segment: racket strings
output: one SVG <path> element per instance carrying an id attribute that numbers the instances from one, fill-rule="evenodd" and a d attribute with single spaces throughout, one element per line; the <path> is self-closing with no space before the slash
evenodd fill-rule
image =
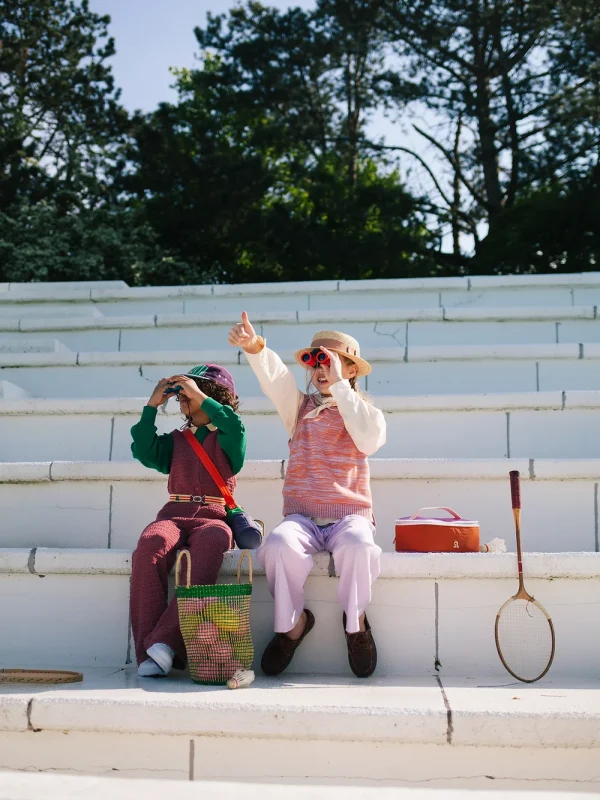
<path id="1" fill-rule="evenodd" d="M 523 599 L 513 599 L 504 606 L 499 613 L 496 624 L 498 650 L 510 672 L 516 677 L 525 681 L 534 681 L 545 672 L 552 660 L 554 647 L 554 638 L 552 626 L 547 616 L 537 602 Z"/>

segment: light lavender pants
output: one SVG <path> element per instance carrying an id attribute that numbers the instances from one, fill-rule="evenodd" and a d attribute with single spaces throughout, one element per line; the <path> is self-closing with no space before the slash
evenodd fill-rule
<path id="1" fill-rule="evenodd" d="M 371 585 L 379 575 L 381 548 L 374 543 L 375 526 L 366 518 L 358 515 L 349 515 L 328 526 L 318 526 L 308 518 L 295 513 L 286 517 L 270 534 L 258 552 L 259 563 L 264 567 L 270 591 L 274 598 L 275 614 L 274 632 L 286 633 L 295 626 L 304 608 L 304 585 L 313 565 L 313 554 L 322 551 L 330 551 L 333 556 L 336 573 L 339 577 L 338 598 L 347 616 L 346 628 L 349 634 L 359 631 L 359 620 L 371 599 Z"/>

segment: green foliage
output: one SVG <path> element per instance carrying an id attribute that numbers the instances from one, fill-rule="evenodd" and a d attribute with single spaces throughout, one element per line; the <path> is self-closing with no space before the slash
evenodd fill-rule
<path id="1" fill-rule="evenodd" d="M 26 199 L 34 203 L 41 199 L 61 197 L 67 208 L 80 203 L 101 190 L 127 122 L 127 115 L 119 105 L 110 68 L 106 62 L 114 53 L 114 44 L 107 34 L 109 19 L 90 12 L 88 0 L 3 0 L 0 20 L 0 211 Z"/>
<path id="2" fill-rule="evenodd" d="M 563 185 L 556 184 L 540 188 L 518 199 L 514 206 L 501 214 L 493 230 L 480 246 L 475 256 L 473 267 L 476 272 L 494 274 L 513 273 L 579 272 L 599 269 L 600 258 L 600 170 L 597 166 L 590 175 Z"/>
<path id="3" fill-rule="evenodd" d="M 179 100 L 133 118 L 122 108 L 108 61 L 116 50 L 109 34 L 110 18 L 92 13 L 88 0 L 2 0 L 0 19 L 0 281 L 122 278 L 132 285 L 357 278 L 596 269 L 598 258 L 600 127 L 600 9 L 585 0 L 474 0 L 468 3 L 446 0 L 317 0 L 312 12 L 294 8 L 281 12 L 252 1 L 235 7 L 225 16 L 210 16 L 197 33 L 201 65 L 195 70 L 174 70 Z M 415 128 L 429 144 L 428 152 L 369 140 L 370 123 L 375 113 L 395 113 L 402 124 L 426 105 L 440 125 Z M 406 187 L 404 169 L 417 164 L 429 188 L 418 197 Z M 460 252 L 465 235 L 475 242 L 473 257 Z M 442 235 L 452 233 L 453 253 L 441 252 Z"/>
<path id="4" fill-rule="evenodd" d="M 600 7 L 585 0 L 474 0 L 468 3 L 443 0 L 382 0 L 383 15 L 390 42 L 400 60 L 400 69 L 421 78 L 423 93 L 422 100 L 439 121 L 437 128 L 414 125 L 415 131 L 429 143 L 446 168 L 441 171 L 433 159 L 429 162 L 442 184 L 453 181 L 453 195 L 436 186 L 439 205 L 447 207 L 455 227 L 479 239 L 478 223 L 485 222 L 492 232 L 507 216 L 502 213 L 535 188 L 541 188 L 549 182 L 567 182 L 588 173 L 600 154 L 600 103 L 599 80 Z"/>
<path id="5" fill-rule="evenodd" d="M 380 157 L 377 163 L 362 145 L 367 112 L 376 104 L 376 75 L 381 60 L 379 36 L 350 30 L 351 20 L 325 15 L 324 3 L 313 15 L 294 9 L 284 14 L 252 4 L 234 9 L 229 18 L 211 18 L 205 31 L 196 30 L 200 45 L 208 51 L 201 69 L 178 73 L 179 104 L 162 106 L 148 119 L 139 120 L 131 160 L 140 166 L 126 184 L 144 203 L 149 220 L 163 246 L 200 273 L 216 271 L 222 281 L 294 280 L 415 274 L 432 266 L 431 240 L 417 202 L 403 186 L 398 175 Z"/>
<path id="6" fill-rule="evenodd" d="M 146 273 L 154 274 L 163 267 L 163 283 L 169 283 L 170 265 L 162 261 L 152 230 L 130 210 L 87 209 L 67 214 L 60 213 L 55 202 L 43 201 L 32 206 L 15 207 L 6 212 L 0 212 L 0 280 L 17 282 L 73 280 L 75 275 L 77 280 L 112 279 L 123 279 L 133 284 L 146 282 Z"/>

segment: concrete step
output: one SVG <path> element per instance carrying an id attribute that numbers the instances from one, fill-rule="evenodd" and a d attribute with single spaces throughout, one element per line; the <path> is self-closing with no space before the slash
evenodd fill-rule
<path id="1" fill-rule="evenodd" d="M 122 280 L 93 280 L 89 281 L 27 282 L 12 282 L 1 285 L 4 287 L 1 291 L 12 292 L 18 295 L 30 293 L 37 295 L 41 294 L 52 298 L 56 292 L 91 289 L 125 289 L 129 288 L 126 282 Z"/>
<path id="2" fill-rule="evenodd" d="M 480 683 L 485 676 L 510 681 L 498 657 L 494 639 L 494 621 L 499 608 L 517 589 L 517 567 L 515 554 L 383 554 L 381 575 L 375 585 L 368 615 L 378 647 L 378 676 L 436 675 L 447 676 L 466 675 Z M 98 666 L 125 667 L 135 659 L 130 641 L 128 604 L 131 557 L 130 550 L 94 549 L 0 549 L 0 602 L 13 610 L 0 619 L 0 665 L 23 667 Z M 596 629 L 600 598 L 600 553 L 527 553 L 523 561 L 527 588 L 548 610 L 556 629 L 557 651 L 550 675 L 600 679 L 600 640 L 590 633 Z M 350 675 L 335 576 L 328 553 L 318 554 L 306 587 L 306 604 L 316 616 L 315 628 L 295 657 L 293 672 Z M 272 600 L 262 571 L 254 556 L 255 572 L 251 617 L 257 668 L 264 648 L 272 635 L 273 617 Z M 226 553 L 220 581 L 234 581 L 240 551 Z"/>
<path id="3" fill-rule="evenodd" d="M 373 365 L 373 373 L 363 380 L 363 388 L 374 395 L 474 394 L 485 393 L 579 390 L 600 390 L 600 344 L 518 345 L 478 345 L 365 349 L 364 355 Z M 158 380 L 166 375 L 185 370 L 198 363 L 220 363 L 230 368 L 236 381 L 236 388 L 241 397 L 254 396 L 257 391 L 257 381 L 243 355 L 232 348 L 218 350 L 85 353 L 0 354 L 0 365 L 3 377 L 38 397 L 103 397 L 148 395 Z M 291 367 L 301 387 L 306 384 L 306 370 L 296 364 L 291 351 L 282 351 L 281 356 Z"/>
<path id="4" fill-rule="evenodd" d="M 21 400 L 30 396 L 30 394 L 20 387 L 10 381 L 0 380 L 0 394 L 1 402 L 6 402 L 11 404 L 16 400 Z"/>
<path id="5" fill-rule="evenodd" d="M 53 301 L 28 303 L 26 296 L 22 296 L 18 300 L 10 299 L 12 295 L 8 292 L 4 295 L 0 292 L 0 330 L 14 330 L 14 325 L 19 323 L 24 326 L 30 321 L 44 317 L 71 319 L 74 318 L 82 320 L 96 318 L 101 319 L 105 316 L 95 305 L 89 302 L 57 302 Z"/>
<path id="6" fill-rule="evenodd" d="M 441 458 L 594 458 L 600 450 L 600 392 L 557 391 L 491 395 L 375 396 L 373 401 L 386 413 L 387 443 L 378 453 L 378 457 Z M 130 428 L 138 419 L 147 398 L 68 398 L 55 399 L 26 399 L 0 400 L 0 439 L 3 444 L 2 455 L 5 461 L 44 460 L 132 460 Z M 247 458 L 252 459 L 284 459 L 289 452 L 287 435 L 270 401 L 262 396 L 243 399 L 240 410 L 247 432 Z M 182 421 L 177 403 L 169 402 L 165 413 L 158 411 L 157 427 L 161 434 L 180 427 Z M 29 435 L 35 423 L 36 437 Z"/>
<path id="7" fill-rule="evenodd" d="M 378 527 L 378 542 L 385 552 L 393 550 L 394 520 L 428 506 L 452 506 L 462 517 L 480 520 L 482 544 L 496 537 L 506 539 L 510 550 L 514 547 L 514 529 L 508 484 L 508 471 L 518 469 L 523 478 L 523 549 L 530 551 L 599 551 L 598 488 L 600 481 L 600 460 L 488 459 L 371 459 L 373 501 Z M 153 520 L 167 498 L 166 477 L 135 462 L 16 462 L 0 464 L 0 507 L 3 523 L 0 533 L 0 547 L 98 547 L 133 548 L 143 528 Z M 239 477 L 236 500 L 271 529 L 281 520 L 283 478 L 286 461 L 248 461 Z"/>
<path id="8" fill-rule="evenodd" d="M 19 334 L 12 337 L 4 336 L 0 337 L 0 355 L 9 354 L 15 354 L 56 353 L 67 353 L 71 352 L 65 344 L 57 339 L 52 338 L 27 337 Z"/>
<path id="9" fill-rule="evenodd" d="M 372 679 L 367 682 L 324 676 L 257 680 L 253 686 L 240 692 L 194 686 L 186 680 L 137 681 L 131 671 L 87 671 L 85 682 L 62 688 L 24 687 L 7 691 L 0 700 L 4 732 L 0 734 L 0 766 L 11 769 L 60 771 L 99 776 L 116 772 L 122 777 L 244 781 L 311 785 L 326 783 L 360 786 L 432 786 L 441 789 L 515 789 L 598 789 L 600 694 L 598 681 L 546 680 L 542 685 L 503 687 L 493 680 L 483 689 L 470 679 L 441 680 L 420 674 L 410 679 Z"/>
<path id="10" fill-rule="evenodd" d="M 176 795 L 182 800 L 197 800 L 199 794 L 211 800 L 238 800 L 241 794 L 247 800 L 279 800 L 282 793 L 282 784 L 251 781 L 196 780 L 192 775 L 193 786 L 173 780 L 140 779 L 133 781 L 127 778 L 71 775 L 31 774 L 0 772 L 0 800 L 64 800 L 84 797 L 88 800 L 104 800 L 108 795 L 113 800 L 162 800 L 167 795 Z M 484 789 L 474 789 L 465 782 L 462 789 L 425 789 L 402 786 L 403 782 L 395 782 L 393 787 L 375 781 L 367 786 L 338 785 L 341 779 L 327 780 L 315 780 L 312 785 L 303 783 L 303 779 L 299 778 L 292 783 L 288 780 L 285 785 L 286 800 L 322 800 L 325 793 L 329 800 L 440 800 L 442 793 L 444 800 L 493 800 L 498 796 Z M 536 791 L 535 800 L 580 800 L 596 796 L 584 793 L 576 785 L 570 791 L 568 782 L 561 782 L 560 788 L 554 783 L 548 791 Z M 511 786 L 521 785 L 521 789 L 504 789 L 506 800 L 531 800 L 530 787 L 527 781 L 511 781 Z M 459 782 L 452 781 L 451 785 L 458 786 Z M 442 786 L 436 780 L 433 785 Z"/>
<path id="11" fill-rule="evenodd" d="M 252 314 L 252 321 L 258 332 L 281 349 L 293 349 L 310 342 L 314 331 L 335 326 L 355 336 L 363 348 L 387 346 L 466 345 L 475 342 L 482 344 L 539 344 L 600 342 L 600 326 L 596 306 L 570 306 L 518 308 L 457 308 L 451 307 L 417 309 L 393 308 L 305 311 L 258 311 Z M 52 332 L 71 350 L 96 352 L 177 350 L 183 343 L 200 342 L 204 349 L 223 348 L 230 328 L 239 318 L 239 312 L 221 312 L 88 317 L 22 318 L 0 318 L 0 330 L 5 338 L 11 337 L 23 341 Z"/>
<path id="12" fill-rule="evenodd" d="M 491 307 L 515 306 L 600 305 L 600 272 L 568 275 L 490 276 L 466 278 L 400 279 L 379 279 L 363 281 L 322 281 L 264 284 L 122 288 L 58 289 L 49 294 L 44 288 L 0 293 L 0 306 L 27 304 L 37 308 L 39 317 L 49 316 L 44 311 L 45 303 L 94 303 L 109 315 L 234 311 L 301 310 L 328 310 L 340 307 L 357 309 L 372 308 L 436 308 L 448 306 Z"/>

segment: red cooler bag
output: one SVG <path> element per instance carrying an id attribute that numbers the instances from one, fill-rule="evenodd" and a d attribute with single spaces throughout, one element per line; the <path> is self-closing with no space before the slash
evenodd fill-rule
<path id="1" fill-rule="evenodd" d="M 474 520 L 464 520 L 450 508 L 442 507 L 429 507 L 419 509 L 414 515 L 395 520 L 395 550 L 399 552 L 479 552 L 480 546 L 480 529 L 479 522 Z M 448 512 L 451 516 L 443 518 L 420 516 L 422 512 L 434 511 L 439 510 Z"/>

